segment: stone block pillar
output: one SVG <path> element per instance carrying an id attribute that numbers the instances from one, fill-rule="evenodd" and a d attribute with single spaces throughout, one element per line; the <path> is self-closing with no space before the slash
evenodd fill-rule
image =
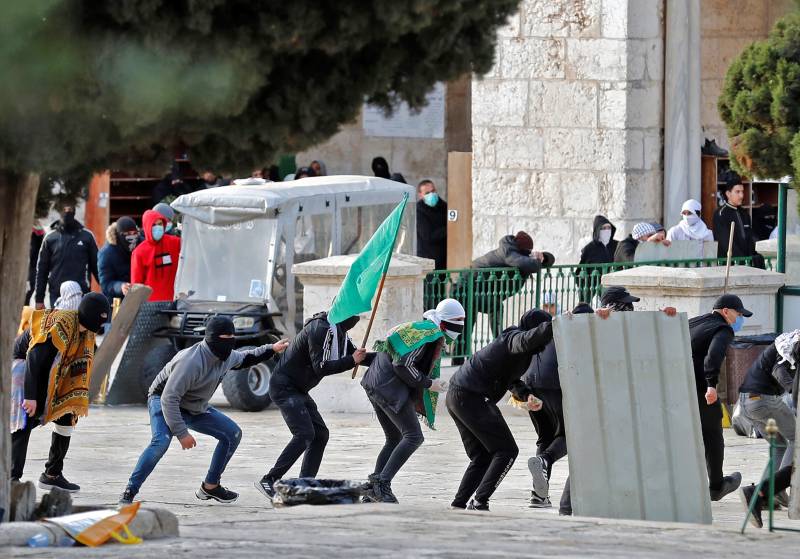
<path id="1" fill-rule="evenodd" d="M 536 248 L 553 252 L 560 262 L 577 262 L 581 246 L 590 239 L 593 215 L 603 213 L 618 225 L 617 238 L 622 239 L 637 221 L 662 219 L 663 47 L 663 0 L 523 0 L 518 12 L 500 32 L 495 65 L 487 75 L 472 81 L 473 157 L 473 224 L 475 257 L 496 246 L 500 236 L 521 229 L 533 234 Z"/>
<path id="2" fill-rule="evenodd" d="M 427 273 L 434 269 L 434 261 L 404 254 L 395 254 L 390 264 L 382 295 L 367 345 L 370 351 L 375 340 L 384 338 L 390 329 L 400 323 L 422 319 L 423 307 L 423 281 Z M 357 255 L 340 255 L 293 265 L 292 271 L 303 286 L 303 314 L 304 320 L 321 311 L 328 311 L 346 275 Z M 359 382 L 365 368 L 360 368 L 359 378 L 352 380 L 349 372 L 326 378 L 314 391 L 313 395 L 321 411 L 346 412 L 370 412 L 372 409 Z M 369 313 L 364 313 L 360 322 L 349 333 L 355 345 L 361 346 L 369 318 Z"/>

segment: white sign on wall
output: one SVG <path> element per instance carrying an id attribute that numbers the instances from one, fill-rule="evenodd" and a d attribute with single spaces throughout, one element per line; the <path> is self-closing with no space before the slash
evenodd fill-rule
<path id="1" fill-rule="evenodd" d="M 387 119 L 381 108 L 365 104 L 363 110 L 363 129 L 366 136 L 387 137 L 432 138 L 439 139 L 444 138 L 445 94 L 445 84 L 437 83 L 434 88 L 427 96 L 427 105 L 417 113 L 412 113 L 406 103 L 401 103 Z"/>

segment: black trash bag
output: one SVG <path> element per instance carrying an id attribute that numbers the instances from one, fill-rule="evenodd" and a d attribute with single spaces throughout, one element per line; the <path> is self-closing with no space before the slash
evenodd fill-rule
<path id="1" fill-rule="evenodd" d="M 274 506 L 292 506 L 305 504 L 314 505 L 345 504 L 359 503 L 361 497 L 365 494 L 363 483 L 347 480 L 337 480 L 306 478 L 280 480 L 274 484 L 276 494 L 273 500 Z"/>

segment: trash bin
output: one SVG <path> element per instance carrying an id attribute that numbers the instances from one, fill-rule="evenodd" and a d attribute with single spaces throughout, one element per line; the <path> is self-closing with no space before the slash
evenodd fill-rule
<path id="1" fill-rule="evenodd" d="M 347 480 L 337 480 L 305 478 L 279 480 L 274 486 L 276 494 L 273 502 L 275 506 L 291 506 L 304 504 L 315 505 L 342 504 L 352 504 L 360 502 L 360 497 L 364 494 L 363 483 Z"/>
<path id="2" fill-rule="evenodd" d="M 726 354 L 726 379 L 725 402 L 733 406 L 738 401 L 739 387 L 743 382 L 749 368 L 759 355 L 765 350 L 768 345 L 772 344 L 778 335 L 774 333 L 736 337 L 729 347 Z"/>

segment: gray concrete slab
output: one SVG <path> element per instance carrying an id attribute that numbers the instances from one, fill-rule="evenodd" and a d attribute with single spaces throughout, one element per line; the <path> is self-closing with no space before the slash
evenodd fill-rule
<path id="1" fill-rule="evenodd" d="M 454 425 L 445 413 L 439 417 L 437 432 L 425 430 L 426 442 L 393 483 L 402 505 L 364 505 L 270 509 L 252 484 L 273 462 L 290 436 L 276 408 L 253 414 L 232 410 L 220 402 L 220 409 L 240 424 L 245 434 L 222 482 L 242 495 L 232 506 L 197 501 L 193 494 L 208 467 L 214 441 L 198 434 L 198 448 L 183 452 L 175 442 L 139 495 L 149 505 L 167 508 L 180 518 L 182 537 L 152 541 L 136 547 L 113 544 L 97 549 L 0 549 L 0 556 L 17 557 L 208 557 L 378 557 L 435 556 L 439 557 L 574 556 L 643 556 L 660 557 L 707 554 L 747 557 L 786 553 L 789 546 L 800 544 L 800 535 L 759 533 L 751 527 L 743 538 L 735 532 L 744 515 L 735 494 L 713 505 L 714 526 L 559 518 L 556 509 L 534 510 L 527 507 L 531 484 L 525 461 L 535 450 L 535 435 L 527 415 L 506 413 L 521 450 L 520 457 L 496 493 L 490 514 L 448 510 L 467 460 Z M 64 473 L 84 489 L 73 499 L 77 505 L 115 503 L 139 454 L 149 440 L 148 416 L 144 407 L 95 408 L 78 424 Z M 362 478 L 371 472 L 383 435 L 371 414 L 327 414 L 331 437 L 320 475 L 328 477 Z M 727 430 L 726 471 L 740 469 L 746 481 L 756 479 L 765 463 L 766 443 L 737 437 Z M 44 466 L 50 438 L 49 432 L 40 429 L 33 433 L 24 479 L 36 479 Z M 555 503 L 560 496 L 568 469 L 565 460 L 555 465 L 550 492 Z M 777 516 L 782 525 L 800 526 L 781 512 Z"/>

